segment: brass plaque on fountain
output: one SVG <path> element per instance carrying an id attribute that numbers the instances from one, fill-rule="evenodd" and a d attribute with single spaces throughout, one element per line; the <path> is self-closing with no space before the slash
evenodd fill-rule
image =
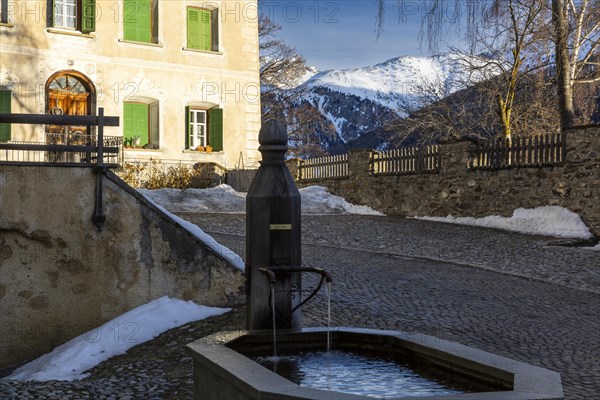
<path id="1" fill-rule="evenodd" d="M 270 230 L 292 230 L 292 224 L 270 224 Z"/>

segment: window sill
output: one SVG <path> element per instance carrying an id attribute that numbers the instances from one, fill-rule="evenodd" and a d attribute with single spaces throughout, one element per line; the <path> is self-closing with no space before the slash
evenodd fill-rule
<path id="1" fill-rule="evenodd" d="M 126 151 L 131 151 L 142 152 L 140 151 L 147 152 L 159 152 L 161 151 L 160 147 L 159 149 L 146 149 L 142 147 L 144 146 L 134 147 L 129 147 L 125 146 L 124 149 Z"/>
<path id="2" fill-rule="evenodd" d="M 16 25 L 10 23 L 4 22 L 0 22 L 0 27 L 12 28 Z"/>
<path id="3" fill-rule="evenodd" d="M 137 45 L 153 47 L 159 48 L 163 48 L 165 46 L 161 43 L 157 43 L 141 42 L 128 40 L 122 39 L 118 39 L 119 44 L 120 43 L 123 43 Z"/>
<path id="4" fill-rule="evenodd" d="M 95 35 L 82 33 L 79 31 L 71 30 L 56 28 L 48 28 L 45 30 L 49 33 L 57 34 L 61 34 L 71 36 L 81 37 L 91 39 L 95 38 Z"/>
<path id="5" fill-rule="evenodd" d="M 224 53 L 220 51 L 213 51 L 205 50 L 195 49 L 184 47 L 182 49 L 183 51 L 187 51 L 197 53 L 209 54 L 216 55 L 223 55 Z"/>
<path id="6" fill-rule="evenodd" d="M 185 150 L 181 151 L 186 154 L 213 154 L 218 155 L 223 153 L 223 151 L 214 151 L 214 150 L 210 152 L 204 151 L 193 150 L 189 149 L 185 149 Z"/>

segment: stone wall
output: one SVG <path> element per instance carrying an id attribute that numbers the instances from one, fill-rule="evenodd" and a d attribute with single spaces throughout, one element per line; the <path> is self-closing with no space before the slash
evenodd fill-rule
<path id="1" fill-rule="evenodd" d="M 98 233 L 91 219 L 94 207 L 96 177 L 90 168 L 73 168 L 0 165 L 0 368 L 20 363 L 50 351 L 53 347 L 102 324 L 128 310 L 165 295 L 214 306 L 229 306 L 243 302 L 244 277 L 242 272 L 229 264 L 225 259 L 178 225 L 160 210 L 110 172 L 104 182 L 104 211 L 107 219 L 103 230 Z"/>
<path id="2" fill-rule="evenodd" d="M 226 172 L 225 179 L 225 183 L 232 187 L 234 189 L 239 192 L 248 192 L 256 176 L 258 169 L 242 169 L 240 170 L 230 170 Z"/>
<path id="3" fill-rule="evenodd" d="M 549 205 L 558 205 L 578 213 L 595 236 L 600 236 L 600 160 L 600 126 L 574 128 L 567 133 L 567 161 L 564 166 L 515 168 L 495 171 L 471 170 L 467 167 L 477 151 L 477 145 L 469 140 L 441 145 L 441 170 L 439 174 L 406 175 L 374 177 L 369 174 L 369 161 L 372 150 L 357 150 L 349 154 L 349 179 L 341 180 L 334 179 L 305 182 L 299 182 L 299 186 L 320 185 L 326 186 L 333 193 L 343 197 L 355 204 L 367 205 L 389 215 L 416 216 L 465 216 L 480 217 L 490 215 L 510 216 L 517 207 L 530 208 Z M 297 162 L 291 161 L 289 167 L 293 174 L 298 169 Z"/>

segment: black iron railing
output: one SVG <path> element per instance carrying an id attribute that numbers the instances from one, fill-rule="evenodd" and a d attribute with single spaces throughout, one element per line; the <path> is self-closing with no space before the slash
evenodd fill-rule
<path id="1" fill-rule="evenodd" d="M 39 164 L 91 166 L 96 176 L 95 204 L 92 220 L 98 231 L 102 231 L 106 218 L 103 211 L 103 177 L 108 168 L 117 168 L 122 160 L 123 145 L 121 138 L 113 137 L 104 137 L 104 126 L 119 126 L 119 117 L 104 117 L 104 109 L 99 107 L 97 116 L 92 116 L 37 114 L 0 114 L 0 123 L 39 125 L 51 125 L 97 127 L 97 135 L 89 135 L 77 132 L 72 132 L 67 128 L 60 133 L 64 143 L 59 143 L 59 138 L 49 140 L 57 143 L 29 143 L 25 142 L 9 143 L 0 143 L 0 163 L 19 164 Z M 86 129 L 86 133 L 90 133 L 91 129 Z M 2 152 L 6 159 L 2 160 Z"/>
<path id="2" fill-rule="evenodd" d="M 35 115 L 25 114 L 0 114 L 0 123 L 33 124 L 75 126 L 79 125 L 98 126 L 98 134 L 59 132 L 45 134 L 45 142 L 35 142 L 13 141 L 0 144 L 0 162 L 7 163 L 50 163 L 54 164 L 102 166 L 109 168 L 117 168 L 123 164 L 123 138 L 115 136 L 103 136 L 103 126 L 118 126 L 119 122 L 118 117 L 57 115 L 39 114 Z"/>

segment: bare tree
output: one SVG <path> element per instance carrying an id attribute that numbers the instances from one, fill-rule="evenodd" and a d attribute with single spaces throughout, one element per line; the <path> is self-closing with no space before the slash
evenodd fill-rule
<path id="1" fill-rule="evenodd" d="M 494 85 L 488 85 L 490 92 L 497 104 L 497 113 L 504 137 L 510 139 L 513 131 L 514 120 L 515 102 L 520 81 L 528 79 L 530 74 L 539 67 L 539 63 L 530 61 L 532 57 L 536 57 L 536 51 L 544 47 L 546 31 L 544 21 L 545 6 L 538 0 L 505 0 L 501 12 L 498 1 L 490 2 L 482 18 L 482 27 L 472 31 L 475 36 L 470 48 L 469 60 L 475 60 L 477 64 L 469 63 L 470 69 L 477 70 L 484 68 L 489 74 L 497 75 L 492 78 Z M 482 53 L 487 55 L 486 62 L 482 62 L 480 57 L 475 56 Z"/>
<path id="2" fill-rule="evenodd" d="M 264 15 L 259 18 L 259 37 L 262 120 L 277 119 L 285 122 L 288 128 L 288 134 L 292 151 L 296 156 L 311 155 L 318 153 L 319 145 L 319 135 L 315 134 L 316 121 L 322 122 L 322 117 L 317 109 L 304 100 L 305 89 L 301 84 L 303 78 L 309 71 L 304 58 L 277 36 L 282 27 Z"/>
<path id="3" fill-rule="evenodd" d="M 545 18 L 537 24 L 546 25 L 549 21 L 552 25 L 552 34 L 547 37 L 554 42 L 554 54 L 558 100 L 558 108 L 563 130 L 573 126 L 575 119 L 573 99 L 573 86 L 577 83 L 600 82 L 599 76 L 590 77 L 590 73 L 594 71 L 593 67 L 598 67 L 600 27 L 600 0 L 536 0 L 537 4 L 551 13 L 543 12 Z M 424 7 L 420 35 L 421 43 L 427 42 L 428 47 L 433 50 L 440 45 L 444 29 L 453 25 L 457 30 L 466 27 L 465 36 L 470 46 L 476 46 L 479 33 L 486 28 L 490 21 L 487 16 L 501 18 L 511 14 L 510 0 L 430 0 L 420 4 Z M 399 18 L 406 18 L 408 0 L 397 0 Z M 450 2 L 455 13 L 451 18 L 446 14 Z M 379 16 L 383 10 L 383 0 L 377 0 Z M 504 97 L 505 104 L 510 102 L 510 97 Z M 523 0 L 519 3 L 528 3 Z M 539 59 L 543 58 L 541 53 Z"/>
<path id="4" fill-rule="evenodd" d="M 562 129 L 567 129 L 573 126 L 575 122 L 575 112 L 573 90 L 575 83 L 585 83 L 600 82 L 600 76 L 594 76 L 594 70 L 600 66 L 598 59 L 600 40 L 600 0 L 552 0 L 551 4 L 552 10 L 552 21 L 554 29 L 555 54 L 556 58 L 556 77 L 558 88 L 559 109 Z"/>

